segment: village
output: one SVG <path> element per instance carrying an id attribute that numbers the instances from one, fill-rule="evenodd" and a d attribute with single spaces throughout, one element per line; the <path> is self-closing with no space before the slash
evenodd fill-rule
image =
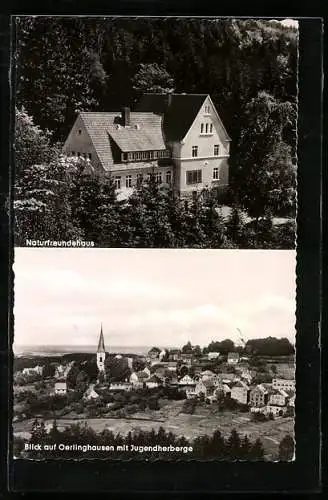
<path id="1" fill-rule="evenodd" d="M 49 362 L 44 365 L 39 364 L 16 371 L 14 375 L 14 426 L 19 434 L 28 431 L 24 423 L 35 417 L 47 419 L 55 418 L 93 419 L 133 418 L 143 420 L 163 420 L 168 414 L 164 409 L 175 407 L 179 414 L 193 414 L 198 407 L 211 407 L 220 423 L 220 415 L 231 411 L 250 415 L 250 420 L 259 422 L 294 416 L 295 394 L 295 382 L 293 374 L 293 363 L 289 356 L 289 365 L 284 356 L 267 358 L 267 362 L 257 356 L 244 354 L 240 349 L 223 353 L 192 346 L 189 341 L 182 349 L 163 349 L 153 346 L 145 356 L 136 355 L 131 356 L 106 352 L 102 327 L 96 355 L 82 356 L 79 361 Z M 227 340 L 221 342 L 223 350 L 229 348 L 231 341 Z"/>

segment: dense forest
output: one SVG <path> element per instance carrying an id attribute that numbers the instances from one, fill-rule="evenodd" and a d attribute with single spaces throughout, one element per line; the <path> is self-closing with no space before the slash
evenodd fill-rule
<path id="1" fill-rule="evenodd" d="M 298 31 L 277 22 L 258 20 L 208 19 L 129 19 L 37 17 L 17 20 L 16 81 L 16 201 L 16 241 L 22 245 L 26 237 L 62 239 L 80 237 L 105 246 L 140 246 L 238 248 L 293 248 L 295 227 L 291 222 L 277 229 L 272 222 L 273 217 L 294 217 L 296 196 L 297 58 Z M 68 160 L 60 157 L 60 149 L 79 111 L 116 111 L 125 105 L 133 107 L 143 92 L 173 92 L 209 93 L 231 138 L 230 187 L 226 203 L 235 208 L 231 216 L 234 236 L 229 235 L 229 229 L 206 199 L 197 200 L 197 206 L 187 208 L 170 194 L 159 193 L 155 203 L 146 203 L 150 192 L 139 190 L 133 201 L 122 208 L 112 193 L 90 180 L 67 176 L 72 166 Z M 255 220 L 256 226 L 247 224 L 241 219 L 244 213 Z M 120 231 L 126 221 L 132 221 L 123 236 Z M 151 225 L 163 221 L 163 227 L 153 230 Z M 102 198 L 101 209 L 94 197 L 94 193 Z M 205 235 L 203 225 L 213 224 Z M 82 207 L 74 207 L 81 199 Z"/>

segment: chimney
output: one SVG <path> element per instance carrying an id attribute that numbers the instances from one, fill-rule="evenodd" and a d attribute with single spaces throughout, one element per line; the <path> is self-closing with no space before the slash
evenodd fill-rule
<path id="1" fill-rule="evenodd" d="M 122 112 L 122 125 L 125 127 L 130 125 L 130 108 L 128 107 L 123 107 Z"/>

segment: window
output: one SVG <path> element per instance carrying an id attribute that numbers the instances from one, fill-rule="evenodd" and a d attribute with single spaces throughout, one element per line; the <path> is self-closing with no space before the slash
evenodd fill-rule
<path id="1" fill-rule="evenodd" d="M 167 171 L 166 174 L 166 182 L 167 184 L 171 184 L 172 177 L 171 172 L 172 171 Z"/>
<path id="2" fill-rule="evenodd" d="M 88 157 L 90 161 L 92 158 L 92 154 L 90 153 L 88 153 Z"/>
<path id="3" fill-rule="evenodd" d="M 201 135 L 204 131 L 204 125 L 205 124 L 201 123 Z"/>
<path id="4" fill-rule="evenodd" d="M 127 188 L 131 188 L 132 186 L 132 175 L 127 175 L 126 178 L 126 186 Z"/>
<path id="5" fill-rule="evenodd" d="M 141 186 L 143 179 L 143 175 L 140 173 L 138 173 L 137 176 L 137 186 Z"/>
<path id="6" fill-rule="evenodd" d="M 186 174 L 186 183 L 190 185 L 190 184 L 194 184 L 201 183 L 202 181 L 202 171 L 200 170 L 193 170 L 191 171 L 187 171 Z"/>
<path id="7" fill-rule="evenodd" d="M 80 152 L 77 152 L 77 157 L 80 157 Z"/>
<path id="8" fill-rule="evenodd" d="M 162 174 L 161 172 L 157 172 L 155 177 L 156 181 L 156 183 L 161 184 L 162 182 Z"/>
<path id="9" fill-rule="evenodd" d="M 213 131 L 213 125 L 211 122 L 210 127 L 210 133 L 214 132 Z"/>
<path id="10" fill-rule="evenodd" d="M 213 170 L 213 178 L 214 180 L 218 180 L 219 178 L 219 169 L 218 167 L 214 167 Z"/>
<path id="11" fill-rule="evenodd" d="M 219 156 L 219 145 L 214 145 L 214 156 Z"/>
<path id="12" fill-rule="evenodd" d="M 208 123 L 206 123 L 205 130 L 207 134 L 208 132 Z"/>
<path id="13" fill-rule="evenodd" d="M 81 135 L 81 129 L 79 129 L 78 132 L 79 135 Z"/>
<path id="14" fill-rule="evenodd" d="M 72 156 L 75 156 L 75 151 L 72 151 Z"/>
<path id="15" fill-rule="evenodd" d="M 114 180 L 115 186 L 116 189 L 120 189 L 121 187 L 121 176 L 115 176 Z"/>
<path id="16" fill-rule="evenodd" d="M 210 112 L 210 106 L 205 106 L 205 114 L 209 114 Z"/>
<path id="17" fill-rule="evenodd" d="M 192 146 L 192 157 L 197 157 L 198 155 L 198 146 Z"/>

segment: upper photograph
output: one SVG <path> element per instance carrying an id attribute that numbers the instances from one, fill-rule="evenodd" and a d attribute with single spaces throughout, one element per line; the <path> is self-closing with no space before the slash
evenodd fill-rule
<path id="1" fill-rule="evenodd" d="M 13 135 L 14 211 L 14 241 L 16 246 L 57 247 L 295 249 L 296 239 L 297 116 L 298 22 L 293 20 L 195 18 L 18 16 L 14 18 L 15 28 L 12 63 L 13 95 L 15 114 Z"/>

